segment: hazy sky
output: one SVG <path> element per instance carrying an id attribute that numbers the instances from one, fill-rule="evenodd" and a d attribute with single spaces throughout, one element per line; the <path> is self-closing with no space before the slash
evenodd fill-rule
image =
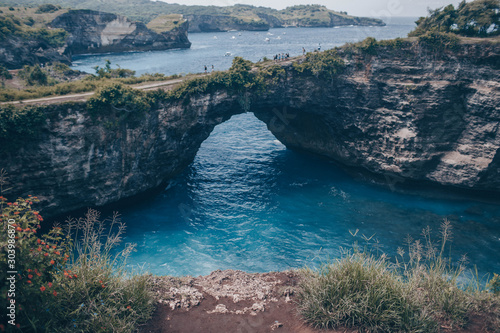
<path id="1" fill-rule="evenodd" d="M 451 3 L 457 5 L 461 0 L 290 0 L 286 1 L 280 0 L 166 0 L 160 0 L 169 3 L 175 3 L 193 5 L 213 5 L 224 6 L 238 4 L 249 4 L 257 6 L 263 6 L 281 9 L 290 6 L 300 4 L 320 4 L 324 5 L 328 8 L 338 11 L 347 11 L 349 14 L 359 16 L 376 16 L 380 17 L 399 16 L 426 16 L 428 7 L 433 9 L 447 5 Z"/>

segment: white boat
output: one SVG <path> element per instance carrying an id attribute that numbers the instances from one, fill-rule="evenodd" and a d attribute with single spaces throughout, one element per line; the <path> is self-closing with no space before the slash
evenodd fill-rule
<path id="1" fill-rule="evenodd" d="M 234 36 L 232 36 L 231 39 L 236 39 L 236 37 Z"/>
<path id="2" fill-rule="evenodd" d="M 279 36 L 275 39 L 281 40 L 281 37 Z"/>
<path id="3" fill-rule="evenodd" d="M 269 38 L 265 38 L 266 43 L 267 42 L 270 42 L 270 39 Z"/>
<path id="4" fill-rule="evenodd" d="M 272 36 L 273 34 L 269 32 L 268 31 L 267 35 Z"/>
<path id="5" fill-rule="evenodd" d="M 213 36 L 213 39 L 218 39 L 217 36 Z"/>
<path id="6" fill-rule="evenodd" d="M 237 36 L 242 36 L 241 32 L 237 34 L 239 35 Z"/>
<path id="7" fill-rule="evenodd" d="M 231 52 L 227 52 L 226 51 L 225 56 L 231 56 Z"/>

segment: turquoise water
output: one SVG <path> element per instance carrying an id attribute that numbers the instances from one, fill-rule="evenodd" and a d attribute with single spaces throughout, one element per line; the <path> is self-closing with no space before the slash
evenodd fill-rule
<path id="1" fill-rule="evenodd" d="M 124 241 L 138 244 L 129 261 L 130 268 L 140 266 L 155 274 L 186 275 L 207 274 L 216 269 L 240 269 L 252 272 L 261 272 L 311 266 L 340 255 L 340 247 L 350 247 L 356 239 L 361 245 L 366 245 L 361 236 L 372 237 L 370 244 L 379 241 L 380 251 L 393 256 L 408 234 L 418 239 L 423 228 L 429 225 L 436 235 L 444 218 L 451 220 L 454 228 L 452 251 L 455 260 L 465 253 L 481 274 L 500 271 L 500 206 L 469 200 L 436 198 L 434 190 L 421 190 L 418 195 L 407 195 L 354 179 L 332 163 L 319 158 L 286 150 L 253 114 L 243 114 L 219 125 L 201 147 L 194 162 L 159 195 L 119 210 L 128 227 Z M 253 61 L 287 51 L 293 56 L 301 54 L 303 46 L 308 50 L 316 49 L 320 43 L 323 49 L 361 40 L 369 36 L 381 39 L 404 37 L 413 27 L 413 19 L 393 19 L 387 27 L 352 27 L 309 29 L 273 29 L 269 32 L 234 32 L 190 34 L 192 49 L 82 56 L 77 57 L 74 68 L 91 72 L 93 66 L 102 65 L 107 58 L 115 65 L 136 70 L 138 74 L 154 71 L 169 74 L 202 72 L 204 65 L 218 69 L 228 69 L 234 56 L 242 56 Z M 359 229 L 356 238 L 350 235 Z M 223 56 L 230 51 L 232 56 Z"/>
<path id="2" fill-rule="evenodd" d="M 500 272 L 500 206 L 471 201 L 426 198 L 424 190 L 419 196 L 400 194 L 384 188 L 355 180 L 333 164 L 323 159 L 287 150 L 252 113 L 235 116 L 217 127 L 202 145 L 192 165 L 159 195 L 122 211 L 122 217 L 128 226 L 125 242 L 137 243 L 137 252 L 133 253 L 129 263 L 133 268 L 139 265 L 156 274 L 185 275 L 207 274 L 216 269 L 240 269 L 251 272 L 262 272 L 316 265 L 320 261 L 340 256 L 340 247 L 350 247 L 356 239 L 364 246 L 361 235 L 373 236 L 371 244 L 378 240 L 381 252 L 394 256 L 398 246 L 403 246 L 407 235 L 418 238 L 423 228 L 429 226 L 437 233 L 444 218 L 451 219 L 454 229 L 452 253 L 457 261 L 462 254 L 467 254 L 471 262 L 477 265 L 481 274 L 493 271 Z M 360 229 L 356 238 L 350 236 L 356 229 Z"/>

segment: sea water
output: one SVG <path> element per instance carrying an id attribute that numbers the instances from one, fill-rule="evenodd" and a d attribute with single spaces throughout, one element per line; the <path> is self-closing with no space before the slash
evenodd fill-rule
<path id="1" fill-rule="evenodd" d="M 435 241 L 439 239 L 439 230 L 444 218 L 452 222 L 452 239 L 445 251 L 456 261 L 466 254 L 471 266 L 476 265 L 480 275 L 500 271 L 500 206 L 472 199 L 442 197 L 432 189 L 421 189 L 415 194 L 404 194 L 365 180 L 357 180 L 332 163 L 324 159 L 286 149 L 252 113 L 235 116 L 215 128 L 211 135 L 202 145 L 193 163 L 161 193 L 120 209 L 121 218 L 127 225 L 124 242 L 138 245 L 127 262 L 131 269 L 139 267 L 155 274 L 182 275 L 203 275 L 217 269 L 239 269 L 251 272 L 263 272 L 313 266 L 340 257 L 343 249 L 350 249 L 355 243 L 379 254 L 384 253 L 395 259 L 398 247 L 405 248 L 405 238 L 420 239 L 423 228 L 430 227 Z M 412 19 L 396 20 L 386 27 L 353 27 L 306 29 L 273 29 L 269 32 L 234 32 L 190 34 L 192 49 L 106 55 L 80 56 L 74 68 L 91 71 L 92 66 L 104 64 L 104 59 L 141 73 L 154 72 L 172 74 L 203 71 L 203 66 L 225 69 L 229 67 L 233 56 L 241 56 L 254 61 L 282 52 L 299 55 L 303 47 L 310 50 L 320 46 L 324 49 L 373 36 L 377 39 L 403 37 L 413 28 Z"/>
<path id="2" fill-rule="evenodd" d="M 229 121 L 217 126 L 201 147 L 193 163 L 160 194 L 122 210 L 122 218 L 128 226 L 124 241 L 137 244 L 137 251 L 133 253 L 129 261 L 130 268 L 143 265 L 146 270 L 156 274 L 183 275 L 203 275 L 217 269 L 239 269 L 251 272 L 262 272 L 312 266 L 341 256 L 341 248 L 348 249 L 356 242 L 361 246 L 366 246 L 376 254 L 384 253 L 395 258 L 398 246 L 404 248 L 407 235 L 419 240 L 423 228 L 430 227 L 433 233 L 433 241 L 438 241 L 440 227 L 445 218 L 452 222 L 451 254 L 455 262 L 464 254 L 477 266 L 481 275 L 488 272 L 500 272 L 500 206 L 472 200 L 435 198 L 430 191 L 420 190 L 418 195 L 402 194 L 366 181 L 358 181 L 327 160 L 286 149 L 252 113 L 233 116 Z M 447 247 L 446 256 L 451 248 Z"/>

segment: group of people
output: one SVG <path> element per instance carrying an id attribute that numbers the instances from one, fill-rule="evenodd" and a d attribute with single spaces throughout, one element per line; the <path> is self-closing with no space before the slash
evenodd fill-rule
<path id="1" fill-rule="evenodd" d="M 279 54 L 280 53 L 276 54 L 273 58 L 274 61 L 277 62 L 286 60 L 290 58 L 290 57 L 289 53 L 283 53 Z"/>
<path id="2" fill-rule="evenodd" d="M 204 67 L 204 72 L 207 73 L 208 72 L 208 68 L 206 64 Z M 211 72 L 215 71 L 214 70 L 214 65 L 212 65 L 211 68 Z"/>

